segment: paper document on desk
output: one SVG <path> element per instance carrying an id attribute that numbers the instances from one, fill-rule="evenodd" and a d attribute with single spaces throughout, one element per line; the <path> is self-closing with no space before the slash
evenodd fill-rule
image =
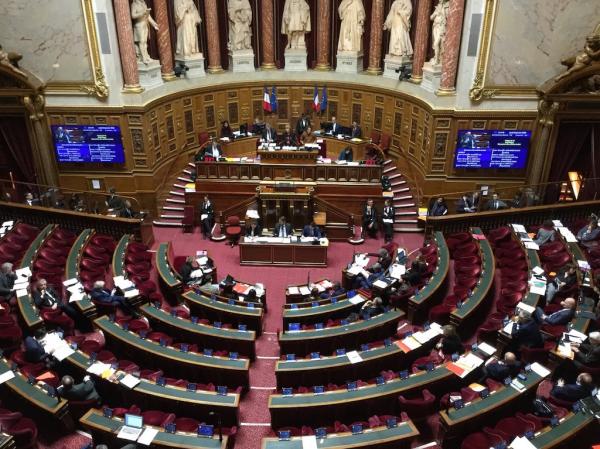
<path id="1" fill-rule="evenodd" d="M 442 330 L 438 323 L 433 323 L 427 331 L 414 332 L 413 336 L 419 343 L 424 344 L 437 336 L 442 334 Z"/>
<path id="2" fill-rule="evenodd" d="M 361 267 L 358 265 L 353 265 L 346 271 L 350 274 L 355 276 L 362 272 L 362 267 Z"/>
<path id="3" fill-rule="evenodd" d="M 351 351 L 347 353 L 346 354 L 349 360 L 352 364 L 358 363 L 363 361 L 363 359 L 357 351 Z"/>
<path id="4" fill-rule="evenodd" d="M 365 298 L 359 294 L 358 294 L 349 299 L 349 302 L 355 305 L 362 303 L 365 301 Z"/>
<path id="5" fill-rule="evenodd" d="M 302 449 L 318 449 L 316 437 L 315 435 L 311 435 L 307 436 L 303 436 L 301 437 L 302 443 Z"/>
<path id="6" fill-rule="evenodd" d="M 288 294 L 291 295 L 296 295 L 300 294 L 298 287 L 288 287 Z"/>
<path id="7" fill-rule="evenodd" d="M 202 257 L 198 257 L 196 260 L 199 265 L 202 266 L 206 265 L 208 262 L 208 257 L 206 256 L 200 256 Z"/>
<path id="8" fill-rule="evenodd" d="M 150 446 L 153 441 L 158 433 L 160 431 L 159 430 L 155 428 L 147 427 L 137 440 L 137 443 L 141 444 L 145 446 Z"/>
<path id="9" fill-rule="evenodd" d="M 570 344 L 566 343 L 568 344 L 559 344 L 557 348 L 557 351 L 559 355 L 565 358 L 572 359 L 574 359 L 574 353 L 571 348 Z"/>
<path id="10" fill-rule="evenodd" d="M 103 372 L 110 368 L 110 364 L 108 364 L 100 362 L 95 362 L 87 368 L 86 372 L 99 376 L 101 376 Z"/>
<path id="11" fill-rule="evenodd" d="M 357 266 L 363 267 L 367 266 L 369 262 L 369 257 L 365 254 L 357 254 L 354 261 L 354 265 L 359 265 Z"/>
<path id="12" fill-rule="evenodd" d="M 126 426 L 122 426 L 117 436 L 117 438 L 126 440 L 131 441 L 137 441 L 138 437 L 140 436 L 144 429 L 143 428 L 139 428 L 139 429 L 131 427 Z"/>
<path id="13" fill-rule="evenodd" d="M 552 220 L 554 226 L 557 227 L 563 227 L 563 225 L 561 221 L 559 220 Z"/>
<path id="14" fill-rule="evenodd" d="M 69 303 L 73 302 L 77 302 L 82 300 L 86 298 L 86 294 L 82 292 L 78 292 L 80 293 L 73 293 L 69 298 Z"/>
<path id="15" fill-rule="evenodd" d="M 140 379 L 136 377 L 129 374 L 127 374 L 119 381 L 121 384 L 130 389 L 132 389 L 140 383 Z"/>
<path id="16" fill-rule="evenodd" d="M 478 344 L 478 349 L 484 353 L 489 356 L 493 355 L 496 351 L 496 348 L 485 342 L 482 342 Z"/>
<path id="17" fill-rule="evenodd" d="M 2 384 L 14 378 L 15 377 L 15 373 L 11 370 L 10 370 L 0 374 L 0 384 Z"/>
<path id="18" fill-rule="evenodd" d="M 53 355 L 58 361 L 62 361 L 71 355 L 75 352 L 70 346 L 68 343 L 64 342 L 63 344 L 59 345 L 59 347 L 54 350 Z"/>
<path id="19" fill-rule="evenodd" d="M 539 245 L 536 243 L 532 241 L 523 242 L 526 249 L 539 250 Z"/>
<path id="20" fill-rule="evenodd" d="M 190 277 L 193 278 L 201 278 L 203 275 L 203 270 L 201 269 L 195 269 L 197 270 L 193 270 L 190 274 Z"/>
<path id="21" fill-rule="evenodd" d="M 27 289 L 20 289 L 16 291 L 16 294 L 17 298 L 25 297 L 28 296 L 28 292 Z"/>
<path id="22" fill-rule="evenodd" d="M 535 307 L 529 305 L 522 302 L 519 302 L 516 307 L 517 311 L 521 310 L 529 314 L 530 315 L 534 313 L 535 311 Z"/>
<path id="23" fill-rule="evenodd" d="M 24 267 L 26 268 L 17 269 L 15 272 L 18 278 L 24 277 L 22 278 L 29 278 L 32 274 L 30 267 Z"/>
<path id="24" fill-rule="evenodd" d="M 126 290 L 124 293 L 124 297 L 127 298 L 132 298 L 138 296 L 139 296 L 140 293 L 138 289 L 133 288 L 133 289 Z"/>
<path id="25" fill-rule="evenodd" d="M 301 286 L 299 289 L 301 295 L 310 295 L 310 289 L 306 286 Z"/>
<path id="26" fill-rule="evenodd" d="M 527 232 L 525 227 L 523 225 L 519 224 L 513 224 L 511 225 L 514 231 L 518 233 L 521 232 L 527 233 L 525 232 Z"/>
<path id="27" fill-rule="evenodd" d="M 519 381 L 516 378 L 511 381 L 510 386 L 520 392 L 522 392 L 526 390 L 525 386 Z"/>
<path id="28" fill-rule="evenodd" d="M 512 441 L 508 447 L 510 449 L 537 449 L 537 447 L 533 444 L 526 437 L 522 437 L 521 436 L 517 437 Z"/>
<path id="29" fill-rule="evenodd" d="M 67 289 L 71 294 L 75 294 L 80 293 L 84 291 L 84 288 L 82 284 L 78 282 L 77 283 L 67 288 Z"/>
<path id="30" fill-rule="evenodd" d="M 406 269 L 405 265 L 399 264 L 394 264 L 390 267 L 390 271 L 389 273 L 390 277 L 397 279 L 401 279 L 401 276 L 405 274 L 406 273 Z"/>
<path id="31" fill-rule="evenodd" d="M 511 335 L 512 335 L 513 325 L 514 327 L 514 323 L 515 322 L 511 321 L 506 325 L 504 326 L 503 331 L 508 334 Z"/>
<path id="32" fill-rule="evenodd" d="M 587 335 L 575 329 L 570 329 L 567 335 L 568 335 L 572 338 L 578 339 L 579 340 L 584 341 L 587 339 Z"/>
<path id="33" fill-rule="evenodd" d="M 532 273 L 536 275 L 540 275 L 545 273 L 544 269 L 539 266 L 537 266 L 531 269 Z"/>
<path id="34" fill-rule="evenodd" d="M 390 285 L 384 281 L 380 279 L 380 280 L 375 281 L 373 284 L 373 286 L 378 288 L 383 289 L 387 288 Z"/>
<path id="35" fill-rule="evenodd" d="M 71 279 L 63 281 L 63 285 L 66 287 L 69 287 L 78 283 L 78 278 L 71 278 Z"/>

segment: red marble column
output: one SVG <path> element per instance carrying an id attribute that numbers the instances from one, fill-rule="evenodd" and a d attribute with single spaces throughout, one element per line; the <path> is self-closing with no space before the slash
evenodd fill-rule
<path id="1" fill-rule="evenodd" d="M 159 56 L 161 67 L 161 72 L 163 80 L 168 81 L 175 79 L 173 67 L 173 58 L 169 27 L 168 13 L 166 4 L 166 0 L 154 0 L 154 13 L 156 21 L 159 27 L 157 34 Z"/>
<path id="2" fill-rule="evenodd" d="M 261 19 L 262 37 L 261 41 L 262 43 L 262 63 L 261 68 L 269 70 L 276 69 L 275 61 L 274 32 L 274 0 L 262 0 L 262 15 Z"/>
<path id="3" fill-rule="evenodd" d="M 219 37 L 219 25 L 217 11 L 217 0 L 205 0 L 205 12 L 207 37 L 209 35 L 208 50 L 208 73 L 218 73 L 223 72 L 220 57 L 221 55 Z"/>
<path id="4" fill-rule="evenodd" d="M 131 16 L 129 4 L 129 0 L 114 0 L 114 11 L 119 44 L 119 48 L 124 84 L 124 90 L 127 92 L 140 92 L 144 90 L 139 83 L 139 75 L 136 57 Z"/>
<path id="5" fill-rule="evenodd" d="M 382 74 L 381 63 L 381 57 L 383 33 L 384 15 L 384 0 L 373 0 L 372 4 L 371 15 L 370 35 L 369 58 L 369 63 L 367 71 L 368 74 L 377 75 Z"/>
<path id="6" fill-rule="evenodd" d="M 443 45 L 442 64 L 442 72 L 440 86 L 438 94 L 447 95 L 454 93 L 458 67 L 458 61 L 459 57 L 465 4 L 465 0 L 450 0 L 447 27 Z"/>
<path id="7" fill-rule="evenodd" d="M 429 46 L 429 36 L 431 24 L 430 19 L 432 0 L 418 0 L 415 30 L 415 35 L 414 50 L 411 81 L 419 84 L 422 80 L 423 72 L 423 67 Z"/>
<path id="8" fill-rule="evenodd" d="M 315 69 L 325 71 L 331 70 L 330 60 L 331 20 L 331 0 L 318 0 L 317 3 L 317 54 L 317 63 Z"/>

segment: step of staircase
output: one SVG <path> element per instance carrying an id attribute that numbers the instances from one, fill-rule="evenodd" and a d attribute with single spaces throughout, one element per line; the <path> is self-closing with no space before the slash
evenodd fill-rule
<path id="1" fill-rule="evenodd" d="M 188 178 L 182 177 L 181 176 L 177 178 L 177 180 L 182 182 L 189 183 L 193 183 L 194 181 Z"/>
<path id="2" fill-rule="evenodd" d="M 401 201 L 412 200 L 413 198 L 413 196 L 411 195 L 404 195 L 402 196 L 394 196 L 393 200 L 394 202 Z"/>
<path id="3" fill-rule="evenodd" d="M 400 173 L 395 173 L 397 174 L 393 174 L 389 176 L 388 175 L 388 179 L 391 181 L 394 180 L 398 181 L 401 177 L 402 179 L 402 174 Z M 394 185 L 393 182 L 392 185 Z M 405 182 L 407 181 L 402 181 Z"/>
<path id="4" fill-rule="evenodd" d="M 398 180 L 395 182 L 391 183 L 392 188 L 403 185 L 407 184 L 408 183 L 404 180 Z"/>
<path id="5" fill-rule="evenodd" d="M 173 198 L 168 198 L 165 200 L 167 203 L 176 204 L 185 204 L 185 200 Z"/>
<path id="6" fill-rule="evenodd" d="M 396 166 L 390 166 L 386 168 L 384 168 L 383 172 L 384 174 L 392 172 L 398 169 L 397 168 Z"/>
<path id="7" fill-rule="evenodd" d="M 173 188 L 181 189 L 185 190 L 185 185 L 174 183 L 173 186 Z"/>
<path id="8" fill-rule="evenodd" d="M 183 172 L 184 173 L 188 175 L 191 175 L 192 173 L 192 171 L 188 169 L 184 169 Z"/>
<path id="9" fill-rule="evenodd" d="M 184 216 L 183 215 L 175 214 L 161 214 L 160 217 L 162 219 L 178 219 L 180 220 L 184 218 Z"/>
<path id="10" fill-rule="evenodd" d="M 414 224 L 418 223 L 418 221 L 415 217 L 415 219 L 403 219 L 395 220 L 395 224 Z"/>
<path id="11" fill-rule="evenodd" d="M 417 213 L 414 211 L 404 211 L 400 212 L 396 212 L 395 214 L 395 217 L 410 217 L 417 216 Z"/>
<path id="12" fill-rule="evenodd" d="M 181 222 L 182 221 L 177 221 L 170 219 L 162 219 L 160 220 L 155 220 L 153 221 L 153 225 L 161 227 L 181 227 L 183 226 Z"/>
<path id="13" fill-rule="evenodd" d="M 173 212 L 183 212 L 184 210 L 184 208 L 183 207 L 171 206 L 164 206 L 163 205 L 162 210 Z"/>
<path id="14" fill-rule="evenodd" d="M 414 227 L 394 227 L 394 232 L 413 233 L 423 233 L 423 229 L 417 228 L 416 226 Z"/>
<path id="15" fill-rule="evenodd" d="M 196 167 L 194 163 L 190 162 L 188 163 L 188 167 L 194 168 L 195 169 Z"/>
<path id="16" fill-rule="evenodd" d="M 393 190 L 392 191 L 394 194 L 395 195 L 399 193 L 402 193 L 410 191 L 410 188 L 406 187 L 405 188 L 401 188 Z"/>
<path id="17" fill-rule="evenodd" d="M 185 196 L 185 194 L 186 193 L 172 190 L 168 193 L 171 195 L 180 196 Z"/>
<path id="18" fill-rule="evenodd" d="M 386 166 L 392 163 L 392 161 L 390 158 L 389 160 L 385 160 L 383 164 L 383 166 Z"/>

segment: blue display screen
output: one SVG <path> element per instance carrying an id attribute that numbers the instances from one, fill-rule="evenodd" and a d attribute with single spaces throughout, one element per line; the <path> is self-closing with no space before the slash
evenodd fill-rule
<path id="1" fill-rule="evenodd" d="M 531 131 L 527 130 L 460 130 L 458 133 L 454 167 L 457 168 L 511 169 L 524 169 L 526 166 L 531 136 Z"/>
<path id="2" fill-rule="evenodd" d="M 116 126 L 93 126 L 55 125 L 51 128 L 58 162 L 71 163 L 124 163 L 125 159 L 120 127 Z"/>

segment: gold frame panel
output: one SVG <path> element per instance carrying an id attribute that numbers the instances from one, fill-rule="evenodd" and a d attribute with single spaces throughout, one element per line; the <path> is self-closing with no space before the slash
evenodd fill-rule
<path id="1" fill-rule="evenodd" d="M 529 100 L 537 98 L 536 90 L 536 86 L 526 85 L 492 85 L 487 78 L 489 58 L 491 51 L 493 34 L 496 23 L 497 9 L 499 4 L 499 0 L 486 0 L 483 23 L 480 40 L 480 47 L 476 70 L 476 74 L 471 88 L 469 94 L 471 101 L 478 103 L 485 100 Z"/>
<path id="2" fill-rule="evenodd" d="M 84 81 L 60 82 L 48 83 L 45 90 L 45 94 L 90 95 L 102 100 L 108 97 L 109 92 L 102 66 L 97 37 L 97 33 L 92 2 L 92 0 L 80 0 L 84 19 L 84 25 L 88 48 L 90 64 L 90 70 L 92 74 L 92 79 Z"/>

